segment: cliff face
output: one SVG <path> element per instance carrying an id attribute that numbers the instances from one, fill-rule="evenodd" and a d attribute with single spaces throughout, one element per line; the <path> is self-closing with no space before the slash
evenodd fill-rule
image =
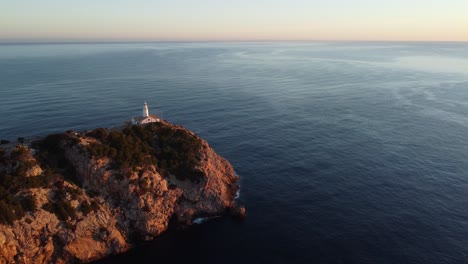
<path id="1" fill-rule="evenodd" d="M 0 208 L 2 212 L 0 219 L 0 263 L 12 263 L 87 262 L 127 250 L 140 240 L 147 240 L 159 235 L 167 229 L 170 222 L 175 224 L 190 225 L 195 218 L 222 214 L 234 206 L 237 179 L 229 162 L 214 152 L 208 143 L 182 127 L 165 123 L 158 123 L 144 126 L 135 126 L 113 131 L 98 129 L 85 133 L 68 132 L 63 134 L 51 135 L 32 144 L 31 148 L 23 147 L 0 152 Z"/>

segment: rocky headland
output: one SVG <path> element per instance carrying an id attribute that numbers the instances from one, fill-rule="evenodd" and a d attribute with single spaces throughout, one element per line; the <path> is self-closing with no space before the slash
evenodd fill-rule
<path id="1" fill-rule="evenodd" d="M 234 201 L 237 190 L 237 178 L 230 163 L 216 153 L 207 142 L 183 127 L 165 122 L 128 126 L 121 129 L 97 129 L 85 132 L 68 131 L 64 133 L 50 135 L 28 144 L 20 144 L 14 147 L 0 148 L 0 263 L 49 263 L 90 262 L 110 255 L 124 252 L 143 241 L 150 240 L 167 230 L 169 225 L 183 226 L 191 225 L 196 218 L 223 215 L 231 211 L 240 216 L 245 215 L 245 209 L 236 205 Z"/>

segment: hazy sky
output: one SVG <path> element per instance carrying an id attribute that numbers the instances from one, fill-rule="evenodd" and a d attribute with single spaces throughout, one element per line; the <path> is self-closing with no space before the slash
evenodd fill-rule
<path id="1" fill-rule="evenodd" d="M 0 0 L 0 41 L 19 41 L 36 40 L 43 41 L 62 40 L 117 41 L 148 40 L 335 40 L 426 40 L 449 41 L 468 41 L 468 0 L 280 0 L 96 0 Z"/>

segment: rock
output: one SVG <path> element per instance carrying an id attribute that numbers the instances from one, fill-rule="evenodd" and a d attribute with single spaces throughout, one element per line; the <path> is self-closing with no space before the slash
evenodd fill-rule
<path id="1" fill-rule="evenodd" d="M 239 219 L 244 219 L 246 216 L 246 208 L 243 206 L 235 204 L 234 206 L 230 208 L 229 213 L 230 211 L 231 216 L 235 217 Z"/>
<path id="2" fill-rule="evenodd" d="M 124 131 L 98 129 L 86 134 L 71 133 L 51 135 L 40 141 L 39 148 L 25 153 L 22 158 L 32 166 L 26 171 L 25 177 L 43 176 L 48 172 L 36 158 L 40 155 L 55 172 L 52 176 L 45 177 L 49 182 L 34 181 L 34 186 L 28 189 L 21 189 L 16 198 L 30 196 L 34 198 L 36 209 L 25 213 L 21 219 L 15 220 L 12 225 L 0 222 L 0 263 L 43 263 L 90 262 L 109 255 L 123 252 L 136 245 L 138 241 L 150 240 L 167 230 L 170 221 L 177 225 L 189 225 L 198 217 L 219 216 L 228 211 L 233 215 L 240 218 L 246 217 L 245 208 L 234 204 L 235 193 L 238 189 L 236 176 L 230 163 L 215 152 L 208 143 L 183 127 L 163 122 L 162 123 L 127 128 L 135 131 L 125 136 L 120 136 Z M 154 146 L 166 145 L 149 153 L 132 153 L 133 157 L 139 162 L 133 166 L 118 165 L 121 160 L 116 160 L 117 154 L 105 139 L 105 135 L 111 133 L 118 140 L 140 135 L 139 139 L 134 138 L 132 142 L 145 142 L 151 140 L 146 146 L 139 146 L 143 151 Z M 7 164 L 0 163 L 0 173 L 13 173 L 18 161 L 7 159 Z M 166 164 L 175 160 L 164 160 L 165 155 L 173 155 L 174 151 L 189 160 L 177 160 L 172 164 Z M 110 154 L 93 154 L 93 147 L 98 151 Z M 155 159 L 160 163 L 147 162 Z M 170 152 L 164 153 L 168 147 Z M 12 152 L 7 150 L 6 155 Z"/>
<path id="3" fill-rule="evenodd" d="M 40 166 L 39 166 L 36 164 L 34 165 L 26 171 L 26 177 L 32 177 L 40 175 L 44 172 L 43 171 Z"/>
<path id="4" fill-rule="evenodd" d="M 0 233 L 0 263 L 14 263 L 15 261 L 15 257 L 18 253 L 17 243 L 14 243 L 15 239 L 14 235 L 10 228 Z"/>

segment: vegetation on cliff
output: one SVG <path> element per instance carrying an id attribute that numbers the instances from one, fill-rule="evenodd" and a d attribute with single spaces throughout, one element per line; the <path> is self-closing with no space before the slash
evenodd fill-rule
<path id="1" fill-rule="evenodd" d="M 121 131 L 115 130 L 109 132 L 104 129 L 100 128 L 87 133 L 86 136 L 96 138 L 97 142 L 90 143 L 87 147 L 87 149 L 91 155 L 97 158 L 109 157 L 112 161 L 115 169 L 132 168 L 139 166 L 152 165 L 156 165 L 159 172 L 165 175 L 172 174 L 181 180 L 188 179 L 192 181 L 199 181 L 202 175 L 200 171 L 196 169 L 196 165 L 199 161 L 198 156 L 201 145 L 201 139 L 184 129 L 163 123 L 153 123 L 143 126 L 140 125 L 127 127 Z"/>
<path id="2" fill-rule="evenodd" d="M 26 212 L 36 209 L 34 198 L 28 195 L 18 194 L 21 190 L 40 186 L 44 184 L 45 180 L 45 176 L 30 178 L 26 176 L 26 173 L 34 163 L 28 159 L 28 150 L 24 147 L 20 146 L 12 150 L 8 155 L 4 149 L 0 149 L 0 167 L 4 168 L 8 166 L 9 170 L 5 169 L 0 170 L 0 224 L 11 224 L 16 220 L 22 218 Z"/>
<path id="3" fill-rule="evenodd" d="M 63 181 L 68 181 L 78 186 L 82 186 L 82 180 L 77 174 L 75 167 L 66 159 L 65 150 L 80 144 L 82 139 L 89 138 L 96 139 L 85 144 L 82 150 L 91 158 L 97 159 L 108 158 L 111 162 L 112 168 L 116 170 L 136 169 L 150 165 L 154 165 L 162 176 L 174 175 L 178 180 L 189 180 L 193 182 L 199 182 L 203 174 L 198 168 L 200 150 L 202 146 L 202 140 L 186 129 L 165 123 L 153 123 L 146 125 L 128 126 L 121 130 L 108 130 L 100 128 L 82 134 L 71 131 L 65 133 L 48 135 L 44 139 L 33 142 L 32 147 L 35 151 L 35 158 L 44 172 L 29 178 L 27 173 L 37 162 L 32 160 L 31 155 L 26 147 L 19 145 L 8 154 L 4 149 L 0 149 L 0 165 L 7 169 L 0 171 L 0 212 L 0 224 L 10 224 L 24 216 L 26 212 L 36 209 L 35 199 L 27 195 L 17 195 L 21 190 L 33 188 L 53 188 L 52 201 L 42 206 L 42 209 L 56 214 L 60 220 L 74 219 L 76 215 L 74 209 L 64 199 L 67 194 L 73 193 L 73 188 L 63 189 Z M 86 202 L 80 206 L 82 212 L 86 214 L 91 210 L 96 210 L 97 205 Z"/>
<path id="4" fill-rule="evenodd" d="M 33 142 L 0 148 L 0 263 L 88 262 L 108 255 L 123 252 L 140 240 L 150 239 L 167 230 L 169 223 L 190 224 L 195 218 L 223 214 L 233 208 L 237 178 L 230 163 L 215 153 L 207 143 L 183 127 L 163 122 L 144 125 L 128 126 L 121 129 L 97 129 L 83 133 L 71 131 L 47 136 Z"/>

